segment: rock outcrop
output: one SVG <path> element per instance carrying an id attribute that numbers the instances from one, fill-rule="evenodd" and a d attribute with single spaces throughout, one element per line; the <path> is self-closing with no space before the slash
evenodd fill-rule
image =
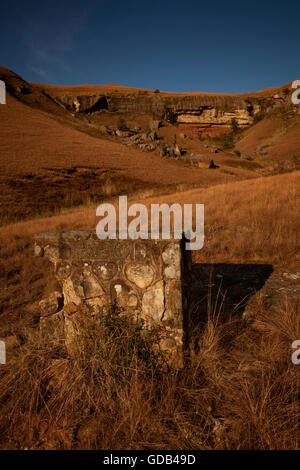
<path id="1" fill-rule="evenodd" d="M 106 110 L 113 113 L 142 114 L 150 114 L 162 118 L 166 113 L 171 112 L 178 123 L 212 125 L 231 125 L 233 119 L 239 127 L 251 124 L 259 113 L 271 110 L 283 105 L 289 105 L 289 89 L 287 88 L 282 91 L 273 95 L 269 93 L 265 94 L 234 95 L 200 94 L 177 94 L 131 93 L 119 93 L 84 95 L 64 95 L 54 96 L 54 98 L 73 112 L 84 113 L 90 113 L 101 110 Z"/>
<path id="2" fill-rule="evenodd" d="M 170 96 L 166 95 L 162 96 L 154 94 L 150 95 L 128 94 L 122 95 L 119 93 L 108 95 L 86 95 L 76 96 L 70 95 L 56 96 L 55 99 L 60 102 L 73 112 L 90 113 L 101 110 L 107 110 L 111 112 L 135 114 L 152 114 L 161 117 L 167 110 L 171 110 L 179 123 L 212 124 L 221 124 L 230 125 L 234 118 L 239 126 L 246 125 L 252 122 L 255 114 L 261 111 L 261 106 L 257 103 L 235 96 L 202 95 Z"/>
<path id="3" fill-rule="evenodd" d="M 158 126 L 152 130 L 156 130 L 159 126 L 159 120 L 170 113 L 179 124 L 196 124 L 202 126 L 231 126 L 233 119 L 238 126 L 245 126 L 254 122 L 256 116 L 264 113 L 268 113 L 281 107 L 288 108 L 293 108 L 291 97 L 293 90 L 290 84 L 274 89 L 267 90 L 257 93 L 239 94 L 169 93 L 162 92 L 158 93 L 145 90 L 134 91 L 133 89 L 123 87 L 121 91 L 113 90 L 109 87 L 102 86 L 101 91 L 97 92 L 97 88 L 90 87 L 77 94 L 71 87 L 65 87 L 63 94 L 56 86 L 38 85 L 27 82 L 13 72 L 0 66 L 0 79 L 4 81 L 8 92 L 27 104 L 66 117 L 66 114 L 73 118 L 82 113 L 93 113 L 107 111 L 112 113 L 139 114 L 149 114 L 156 117 L 153 122 Z"/>

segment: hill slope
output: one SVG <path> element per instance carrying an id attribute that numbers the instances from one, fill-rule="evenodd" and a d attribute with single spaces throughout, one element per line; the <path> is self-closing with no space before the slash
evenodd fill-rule
<path id="1" fill-rule="evenodd" d="M 256 174 L 248 169 L 230 167 L 225 164 L 213 171 L 207 169 L 199 170 L 188 166 L 183 162 L 164 159 L 156 152 L 145 153 L 134 147 L 125 146 L 120 139 L 102 135 L 94 124 L 90 124 L 85 118 L 78 118 L 37 87 L 28 84 L 15 74 L 2 68 L 0 71 L 7 84 L 7 104 L 0 106 L 0 134 L 1 144 L 0 157 L 1 167 L 0 186 L 1 190 L 0 203 L 0 223 L 4 224 L 21 218 L 50 213 L 63 207 L 70 207 L 86 203 L 90 200 L 98 201 L 122 192 L 129 194 L 136 190 L 171 191 L 179 185 L 191 186 L 204 186 L 251 177 Z"/>

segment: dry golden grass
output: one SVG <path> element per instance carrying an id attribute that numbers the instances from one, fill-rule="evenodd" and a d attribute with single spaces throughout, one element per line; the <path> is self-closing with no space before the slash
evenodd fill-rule
<path id="1" fill-rule="evenodd" d="M 167 373 L 152 363 L 138 363 L 124 374 L 115 374 L 113 365 L 108 358 L 101 366 L 107 373 L 100 384 L 91 379 L 94 364 L 89 358 L 99 356 L 99 345 L 95 344 L 94 351 L 82 344 L 80 361 L 66 356 L 63 346 L 55 342 L 46 345 L 39 342 L 35 325 L 38 317 L 34 302 L 42 298 L 49 283 L 55 282 L 48 262 L 32 257 L 32 236 L 34 232 L 58 229 L 92 228 L 96 226 L 95 208 L 87 208 L 45 219 L 38 219 L 0 228 L 1 247 L 0 288 L 2 322 L 1 336 L 18 333 L 25 343 L 9 357 L 8 365 L 0 371 L 0 440 L 2 448 L 50 448 L 73 449 L 77 448 L 185 449 L 299 449 L 299 367 L 291 363 L 291 342 L 300 338 L 299 309 L 296 301 L 282 298 L 271 312 L 258 293 L 252 305 L 253 318 L 250 323 L 233 315 L 225 317 L 222 313 L 222 298 L 207 303 L 207 321 L 196 344 L 191 345 L 191 356 L 183 371 Z M 193 254 L 196 263 L 268 263 L 279 269 L 288 266 L 299 270 L 299 172 L 152 198 L 142 201 L 149 205 L 155 202 L 205 203 L 206 240 L 202 250 Z"/>
<path id="2" fill-rule="evenodd" d="M 298 215 L 299 199 L 299 171 L 291 174 L 281 175 L 208 188 L 177 193 L 143 200 L 148 207 L 153 203 L 161 202 L 174 203 L 205 203 L 205 240 L 204 247 L 201 251 L 193 253 L 193 261 L 197 263 L 267 263 L 281 268 L 286 266 L 299 270 L 299 219 Z M 93 207 L 89 206 L 80 210 L 63 212 L 54 217 L 26 221 L 0 228 L 0 280 L 1 312 L 5 314 L 6 322 L 1 326 L 1 330 L 8 329 L 8 317 L 25 318 L 33 316 L 28 311 L 31 303 L 42 297 L 44 289 L 52 276 L 52 270 L 48 262 L 32 257 L 32 236 L 37 231 L 95 228 L 98 221 Z"/>
<path id="3" fill-rule="evenodd" d="M 68 355 L 64 343 L 54 338 L 48 344 L 41 340 L 38 329 L 39 313 L 37 302 L 55 289 L 56 282 L 50 262 L 33 256 L 32 235 L 39 231 L 96 228 L 95 204 L 106 199 L 118 204 L 113 198 L 121 192 L 134 193 L 135 202 L 143 202 L 150 208 L 150 203 L 205 203 L 205 244 L 201 251 L 193 253 L 193 263 L 268 264 L 277 272 L 287 268 L 299 270 L 299 172 L 265 178 L 237 181 L 255 177 L 259 163 L 244 161 L 224 152 L 213 156 L 221 168 L 214 170 L 185 168 L 183 163 L 164 160 L 156 153 L 146 154 L 99 135 L 95 125 L 117 123 L 104 113 L 91 123 L 68 115 L 45 97 L 36 86 L 33 94 L 23 98 L 27 105 L 8 95 L 7 105 L 2 108 L 2 168 L 0 208 L 0 290 L 1 337 L 18 334 L 19 346 L 8 350 L 8 364 L 0 367 L 0 449 L 299 449 L 299 367 L 291 363 L 291 342 L 300 338 L 299 305 L 292 296 L 277 295 L 276 304 L 270 306 L 260 291 L 251 298 L 251 316 L 245 320 L 226 307 L 221 288 L 216 299 L 208 289 L 205 303 L 195 302 L 189 306 L 191 316 L 202 313 L 205 319 L 190 336 L 190 348 L 184 369 L 176 372 L 167 370 L 163 359 L 153 351 L 151 342 L 145 344 L 133 324 L 117 320 L 110 332 L 94 319 L 84 316 L 75 356 Z M 295 125 L 281 129 L 282 121 L 262 121 L 247 131 L 237 147 L 246 152 L 262 151 L 262 163 L 281 158 L 291 158 L 299 149 L 298 120 L 295 116 Z M 148 93 L 141 90 L 112 86 L 45 87 L 51 93 L 58 94 L 83 92 Z M 187 150 L 211 154 L 197 141 L 177 140 Z M 158 132 L 171 143 L 179 129 L 169 126 Z M 128 117 L 130 125 L 146 126 L 150 117 L 145 115 L 136 122 Z M 169 192 L 171 184 L 174 194 L 161 195 L 162 187 Z M 203 188 L 182 192 L 195 185 Z M 274 89 L 260 92 L 267 95 L 274 93 Z M 74 167 L 79 174 L 72 178 Z M 154 197 L 158 186 L 160 195 Z"/>
<path id="4" fill-rule="evenodd" d="M 163 369 L 163 359 L 154 361 L 150 353 L 146 361 L 137 356 L 141 346 L 130 349 L 129 344 L 139 336 L 125 324 L 124 329 L 114 326 L 111 336 L 105 336 L 95 320 L 85 320 L 83 332 L 77 352 L 73 358 L 67 356 L 63 345 L 56 341 L 43 345 L 35 332 L 25 333 L 26 342 L 9 362 L 7 369 L 0 372 L 0 436 L 2 448 L 61 449 L 299 449 L 299 383 L 298 370 L 291 362 L 291 339 L 300 334 L 299 313 L 290 305 L 286 305 L 274 320 L 258 312 L 258 318 L 270 334 L 249 329 L 241 320 L 228 319 L 224 324 L 219 321 L 218 308 L 211 311 L 197 348 L 184 370 L 176 372 Z M 120 344 L 127 347 L 120 356 Z"/>
<path id="5" fill-rule="evenodd" d="M 279 113 L 260 121 L 256 125 L 251 127 L 245 131 L 236 145 L 236 148 L 242 152 L 254 156 L 257 163 L 268 166 L 274 162 L 280 161 L 292 162 L 296 156 L 299 160 L 300 149 L 299 136 L 300 118 L 297 114 L 288 116 L 284 113 Z"/>
<path id="6" fill-rule="evenodd" d="M 181 194 L 174 194 L 145 201 L 148 208 L 151 203 L 165 202 L 170 204 L 177 203 L 185 204 L 192 203 L 203 203 L 205 207 L 205 240 L 203 249 L 193 253 L 195 262 L 238 262 L 242 263 L 255 262 L 265 262 L 277 265 L 299 265 L 300 260 L 299 249 L 299 232 L 300 172 L 250 180 L 227 185 L 220 185 L 204 189 L 187 191 Z"/>

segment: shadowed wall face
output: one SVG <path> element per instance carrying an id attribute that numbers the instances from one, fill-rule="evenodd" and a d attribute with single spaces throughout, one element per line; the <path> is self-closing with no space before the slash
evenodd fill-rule
<path id="1" fill-rule="evenodd" d="M 182 253 L 181 240 L 99 240 L 94 231 L 70 231 L 68 232 L 48 232 L 35 235 L 35 256 L 46 256 L 54 265 L 56 277 L 62 289 L 60 310 L 56 299 L 54 309 L 53 302 L 46 299 L 41 303 L 42 314 L 41 319 L 41 326 L 47 329 L 47 325 L 58 324 L 64 331 L 66 342 L 70 342 L 75 331 L 76 313 L 70 314 L 70 305 L 77 306 L 85 304 L 94 315 L 110 303 L 116 303 L 125 312 L 145 319 L 145 328 L 159 326 L 161 330 L 160 348 L 168 351 L 171 365 L 182 366 L 183 328 L 182 275 Z"/>

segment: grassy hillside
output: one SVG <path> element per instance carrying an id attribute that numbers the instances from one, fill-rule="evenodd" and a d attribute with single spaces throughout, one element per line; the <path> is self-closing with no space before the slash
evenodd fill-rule
<path id="1" fill-rule="evenodd" d="M 180 193 L 143 201 L 148 205 L 153 202 L 205 203 L 206 219 L 206 238 L 203 250 L 194 254 L 194 263 L 210 264 L 207 274 L 202 270 L 202 281 L 194 286 L 202 295 L 189 305 L 194 315 L 206 320 L 199 325 L 201 332 L 187 368 L 181 373 L 165 373 L 165 366 L 153 357 L 147 365 L 136 356 L 130 356 L 133 366 L 124 374 L 119 372 L 120 363 L 111 363 L 112 344 L 106 335 L 98 345 L 100 331 L 94 322 L 86 325 L 88 336 L 79 346 L 79 354 L 76 359 L 66 357 L 63 345 L 56 342 L 47 345 L 40 343 L 35 325 L 38 317 L 37 301 L 47 293 L 53 280 L 52 269 L 46 262 L 32 257 L 32 234 L 37 231 L 57 229 L 92 228 L 96 225 L 95 209 L 88 208 L 45 219 L 23 222 L 1 228 L 1 311 L 3 336 L 18 334 L 24 343 L 9 356 L 8 368 L 1 370 L 0 428 L 2 448 L 70 448 L 195 449 L 278 449 L 299 448 L 297 429 L 299 421 L 298 370 L 291 362 L 291 342 L 300 335 L 297 307 L 297 282 L 287 280 L 282 273 L 299 271 L 299 219 L 296 214 L 299 203 L 299 172 L 293 173 Z M 267 277 L 263 279 L 264 289 L 248 292 L 247 287 L 255 265 L 257 269 L 269 265 L 270 269 Z M 232 274 L 236 269 L 249 279 L 243 288 L 240 284 L 243 278 L 235 277 L 228 292 L 224 288 L 229 265 Z M 245 315 L 237 315 L 237 305 L 228 310 L 227 298 L 242 302 Z M 91 357 L 102 357 L 104 347 L 107 354 L 104 362 L 91 363 Z M 130 330 L 135 342 L 140 334 L 135 330 Z M 224 275 L 224 286 L 220 281 L 220 272 Z M 118 328 L 114 334 L 123 335 Z"/>
<path id="2" fill-rule="evenodd" d="M 7 365 L 0 368 L 0 449 L 299 449 L 299 368 L 291 362 L 291 343 L 300 337 L 299 306 L 300 291 L 299 208 L 300 190 L 299 153 L 299 115 L 283 108 L 243 130 L 238 129 L 216 139 L 199 139 L 196 128 L 167 123 L 157 130 L 157 141 L 170 146 L 177 144 L 186 152 L 177 159 L 161 157 L 159 147 L 147 153 L 122 138 L 105 132 L 105 126 L 117 127 L 120 118 L 131 128 L 138 126 L 140 134 L 148 132 L 150 115 L 126 115 L 103 111 L 89 115 L 70 112 L 54 98 L 60 94 L 94 93 L 141 94 L 146 90 L 130 89 L 117 85 L 60 87 L 30 84 L 6 69 L 0 67 L 0 77 L 7 79 L 8 87 L 7 104 L 0 107 L 1 172 L 0 181 L 0 338 L 7 341 Z M 33 235 L 37 232 L 56 230 L 96 229 L 96 206 L 104 201 L 118 205 L 119 194 L 127 194 L 130 202 L 143 202 L 150 209 L 152 203 L 205 204 L 205 240 L 203 250 L 192 252 L 192 265 L 188 297 L 188 311 L 192 326 L 187 332 L 190 350 L 183 371 L 170 370 L 157 348 L 157 332 L 151 331 L 147 339 L 137 324 L 110 308 L 102 322 L 83 311 L 82 326 L 75 357 L 69 357 L 63 341 L 53 338 L 45 344 L 39 333 L 40 302 L 58 287 L 51 264 L 45 259 L 33 257 Z M 193 167 L 185 158 L 185 154 L 196 154 L 215 161 L 215 169 Z M 261 97 L 267 99 L 287 88 L 281 87 L 243 96 Z M 232 145 L 223 146 L 230 138 Z"/>

